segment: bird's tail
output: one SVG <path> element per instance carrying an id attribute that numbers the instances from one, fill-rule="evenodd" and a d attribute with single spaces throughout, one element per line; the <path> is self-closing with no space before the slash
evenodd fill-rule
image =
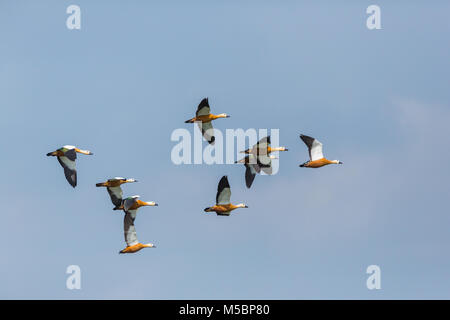
<path id="1" fill-rule="evenodd" d="M 187 120 L 186 119 L 185 123 L 194 123 L 194 118 L 191 119 Z"/>
<path id="2" fill-rule="evenodd" d="M 305 166 L 309 163 L 307 162 L 304 163 L 298 166 L 301 167 L 307 167 Z"/>
<path id="3" fill-rule="evenodd" d="M 96 187 L 105 187 L 108 185 L 104 182 L 100 183 L 98 183 L 97 182 Z"/>
<path id="4" fill-rule="evenodd" d="M 212 212 L 212 208 L 210 207 L 208 207 L 203 210 L 206 212 Z"/>

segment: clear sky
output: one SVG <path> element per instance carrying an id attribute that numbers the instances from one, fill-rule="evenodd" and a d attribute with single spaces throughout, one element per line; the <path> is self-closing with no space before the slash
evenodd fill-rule
<path id="1" fill-rule="evenodd" d="M 2 220 L 0 267 L 0 298 L 121 299 L 351 299 L 450 298 L 450 237 L 449 182 L 450 132 L 449 1 L 435 1 L 220 1 L 159 2 L 153 1 L 4 1 L 0 1 L 0 121 Z M 170 159 L 172 131 L 178 128 L 198 129 L 183 122 L 192 117 L 201 98 L 209 96 L 212 112 L 232 115 L 214 122 L 217 128 L 263 128 L 280 130 L 280 144 L 290 149 L 280 155 L 280 170 L 275 176 L 257 176 L 251 190 L 245 187 L 243 165 L 174 165 Z M 122 212 L 113 211 L 107 192 L 94 184 L 116 175 L 140 180 L 123 188 L 126 195 L 140 194 L 143 200 L 156 201 L 160 207 L 141 208 L 135 223 L 140 241 L 155 243 L 158 247 L 123 256 L 117 253 L 124 248 Z M 78 155 L 78 186 L 74 190 L 66 181 L 57 160 L 45 154 L 69 143 L 94 152 L 94 156 Z M 245 202 L 250 208 L 237 210 L 229 218 L 205 214 L 202 209 L 214 204 L 218 180 L 228 174 L 234 203 Z M 330 166 L 315 170 L 297 167 L 308 158 L 306 147 L 298 137 L 300 132 L 317 138 L 323 143 L 325 156 L 343 161 L 343 166 Z M 66 29 L 66 8 L 73 3 L 81 7 L 81 30 Z M 373 263 L 381 268 L 381 290 L 366 289 L 366 268 Z M 81 290 L 66 289 L 66 267 L 75 264 L 81 267 Z M 381 30 L 368 30 L 366 8 L 373 3 L 381 7 Z"/>

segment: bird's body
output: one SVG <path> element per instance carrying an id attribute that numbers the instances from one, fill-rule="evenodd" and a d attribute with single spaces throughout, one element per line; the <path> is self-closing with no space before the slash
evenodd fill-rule
<path id="1" fill-rule="evenodd" d="M 299 166 L 303 167 L 314 168 L 318 168 L 322 167 L 326 165 L 333 164 L 339 164 L 341 163 L 336 160 L 329 160 L 325 158 L 324 158 L 313 161 L 308 161 Z"/>
<path id="2" fill-rule="evenodd" d="M 287 151 L 289 150 L 285 147 L 277 147 L 273 148 L 271 147 L 271 143 L 270 136 L 266 136 L 259 140 L 253 147 L 240 152 L 241 153 L 249 154 L 253 154 L 257 156 L 265 155 L 269 155 L 271 153 L 279 151 Z"/>
<path id="3" fill-rule="evenodd" d="M 218 189 L 216 197 L 216 203 L 214 206 L 210 207 L 204 209 L 205 212 L 215 212 L 219 216 L 229 216 L 232 211 L 238 208 L 249 208 L 243 203 L 236 205 L 230 204 L 231 192 L 227 176 L 223 176 L 220 181 L 218 185 Z"/>
<path id="4" fill-rule="evenodd" d="M 56 156 L 60 164 L 63 168 L 66 179 L 73 188 L 75 188 L 77 184 L 77 173 L 75 163 L 77 157 L 77 153 L 81 153 L 87 155 L 92 155 L 93 153 L 87 150 L 82 150 L 70 145 L 67 145 L 60 148 L 55 151 L 47 153 L 47 156 Z"/>
<path id="5" fill-rule="evenodd" d="M 115 205 L 114 210 L 118 210 L 123 209 L 123 202 L 122 198 L 123 196 L 123 192 L 121 186 L 122 184 L 126 183 L 137 182 L 137 180 L 133 179 L 128 179 L 120 177 L 114 177 L 116 178 L 109 179 L 105 182 L 97 183 L 96 186 L 99 187 L 106 187 L 111 199 L 112 203 Z"/>
<path id="6" fill-rule="evenodd" d="M 309 151 L 310 160 L 300 165 L 300 167 L 315 168 L 319 168 L 331 164 L 342 164 L 342 162 L 338 160 L 329 160 L 324 157 L 322 149 L 323 149 L 323 145 L 317 139 L 304 135 L 300 135 L 300 137 L 307 146 Z"/>
<path id="7" fill-rule="evenodd" d="M 205 208 L 205 212 L 216 212 L 217 215 L 225 216 L 229 216 L 231 212 L 232 211 L 238 208 L 246 208 L 248 207 L 242 204 L 238 205 L 234 205 L 230 203 L 231 204 L 219 205 L 215 205 L 206 209 Z"/>
<path id="8" fill-rule="evenodd" d="M 208 98 L 204 98 L 200 103 L 197 109 L 195 117 L 185 121 L 185 123 L 197 123 L 201 131 L 203 136 L 208 143 L 213 144 L 215 140 L 214 131 L 211 121 L 221 118 L 226 118 L 230 117 L 227 114 L 223 113 L 215 115 L 210 113 L 210 108 Z"/>
<path id="9" fill-rule="evenodd" d="M 272 148 L 269 146 L 268 145 L 267 149 L 253 149 L 253 148 L 242 151 L 240 152 L 242 153 L 249 154 L 258 152 L 259 153 L 269 154 L 273 152 L 282 151 L 288 151 L 288 149 L 284 147 L 280 147 Z"/>
<path id="10" fill-rule="evenodd" d="M 137 243 L 137 244 L 130 246 L 128 246 L 124 249 L 119 252 L 122 253 L 134 253 L 141 250 L 141 249 L 149 247 L 151 248 L 155 248 L 156 246 L 152 244 L 147 244 Z"/>
<path id="11" fill-rule="evenodd" d="M 139 196 L 133 196 L 127 198 L 123 200 L 123 211 L 125 212 L 124 219 L 124 232 L 125 240 L 127 247 L 118 253 L 134 253 L 142 249 L 147 247 L 152 248 L 156 247 L 153 243 L 143 244 L 138 241 L 136 231 L 134 224 L 138 209 L 143 206 L 157 206 L 156 202 L 146 202 L 139 200 Z"/>
<path id="12" fill-rule="evenodd" d="M 221 118 L 227 118 L 227 115 L 225 114 L 220 114 L 216 115 L 212 114 L 206 114 L 208 115 L 203 115 L 197 116 L 191 119 L 185 121 L 187 122 L 184 123 L 190 123 L 199 122 L 208 122 Z"/>

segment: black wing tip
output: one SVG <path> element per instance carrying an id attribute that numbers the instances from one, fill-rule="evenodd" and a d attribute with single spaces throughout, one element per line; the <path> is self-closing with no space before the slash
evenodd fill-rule
<path id="1" fill-rule="evenodd" d="M 199 106 L 209 106 L 209 104 L 208 97 L 206 97 L 202 99 Z"/>
<path id="2" fill-rule="evenodd" d="M 252 174 L 249 167 L 247 167 L 246 170 L 245 178 L 246 186 L 248 189 L 251 188 L 252 185 L 256 175 Z"/>
<path id="3" fill-rule="evenodd" d="M 211 140 L 208 140 L 209 145 L 210 144 L 214 144 L 215 142 L 215 136 L 213 136 L 209 139 Z"/>
<path id="4" fill-rule="evenodd" d="M 224 187 L 229 187 L 229 184 L 227 175 L 226 175 L 222 176 L 222 177 L 219 182 L 219 189 L 226 188 Z"/>
<path id="5" fill-rule="evenodd" d="M 302 139 L 306 138 L 307 139 L 315 139 L 312 137 L 307 135 L 301 134 L 300 135 L 301 140 Z"/>

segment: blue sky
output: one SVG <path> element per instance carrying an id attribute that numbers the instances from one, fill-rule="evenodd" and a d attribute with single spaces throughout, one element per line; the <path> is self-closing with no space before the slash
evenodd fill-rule
<path id="1" fill-rule="evenodd" d="M 78 1 L 0 1 L 0 121 L 2 218 L 0 278 L 0 298 L 51 299 L 408 299 L 450 299 L 449 215 L 450 93 L 448 2 L 402 1 L 320 1 L 230 1 L 153 2 L 135 1 Z M 201 98 L 209 96 L 212 112 L 229 114 L 232 118 L 216 120 L 216 128 L 272 128 L 280 130 L 280 143 L 290 150 L 280 155 L 280 171 L 274 176 L 257 176 L 251 190 L 245 187 L 243 166 L 174 165 L 170 160 L 172 130 L 179 128 L 195 129 L 183 121 L 192 117 Z M 122 213 L 114 212 L 106 191 L 95 187 L 95 183 L 114 176 L 134 177 L 140 182 L 123 187 L 126 195 L 136 194 L 159 203 L 159 207 L 141 209 L 135 222 L 139 239 L 159 246 L 133 255 L 118 255 L 124 247 Z M 78 187 L 70 188 L 57 161 L 44 155 L 67 143 L 94 152 L 94 156 L 78 156 Z M 250 207 L 225 218 L 204 214 L 203 209 L 214 203 L 218 180 L 225 174 L 229 176 L 233 203 L 245 202 Z M 323 143 L 325 156 L 343 161 L 343 165 L 310 170 L 297 167 L 307 159 L 307 150 L 298 136 L 301 132 L 315 137 Z M 66 267 L 73 264 L 81 266 L 82 290 L 66 289 Z M 382 290 L 367 290 L 365 269 L 372 264 L 380 265 Z M 366 8 L 372 4 L 380 5 L 382 30 L 366 29 Z M 81 7 L 81 30 L 66 29 L 66 8 L 72 3 Z"/>

